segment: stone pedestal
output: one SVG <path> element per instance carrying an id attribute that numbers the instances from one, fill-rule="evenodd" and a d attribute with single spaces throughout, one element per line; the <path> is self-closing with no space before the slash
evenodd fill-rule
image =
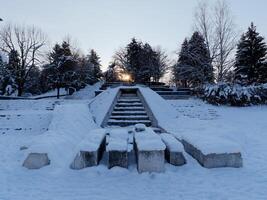
<path id="1" fill-rule="evenodd" d="M 108 150 L 108 167 L 109 169 L 115 166 L 126 168 L 128 168 L 128 154 L 127 150 L 125 151 L 110 150 L 109 152 Z"/>
<path id="2" fill-rule="evenodd" d="M 164 151 L 162 150 L 141 151 L 140 150 L 139 152 L 137 148 L 137 168 L 139 173 L 146 172 L 164 172 L 165 168 L 164 167 Z"/>

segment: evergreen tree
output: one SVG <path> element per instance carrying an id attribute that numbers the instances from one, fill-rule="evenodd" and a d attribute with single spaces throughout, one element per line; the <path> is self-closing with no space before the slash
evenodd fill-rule
<path id="1" fill-rule="evenodd" d="M 183 87 L 187 87 L 190 79 L 190 75 L 194 69 L 189 64 L 189 58 L 188 53 L 189 55 L 188 48 L 188 41 L 189 40 L 185 39 L 182 45 L 181 50 L 179 53 L 179 57 L 177 62 L 173 67 L 173 73 L 174 79 L 176 83 L 180 82 L 180 85 L 181 83 Z"/>
<path id="2" fill-rule="evenodd" d="M 159 81 L 160 77 L 165 73 L 167 67 L 166 58 L 167 58 L 165 54 L 160 50 L 155 50 L 147 43 L 143 44 L 142 42 L 138 42 L 134 37 L 126 47 L 126 53 L 124 54 L 120 54 L 121 60 L 123 60 L 119 63 L 123 63 L 124 69 L 132 75 L 132 79 L 137 82 L 147 82 L 152 80 L 157 81 Z"/>
<path id="3" fill-rule="evenodd" d="M 193 84 L 202 84 L 208 82 L 212 82 L 214 78 L 213 69 L 212 65 L 211 64 L 211 59 L 206 45 L 203 36 L 198 33 L 200 32 L 195 32 L 192 36 L 188 43 L 188 50 L 189 54 L 190 66 L 194 68 L 194 69 L 191 74 L 191 76 Z"/>
<path id="4" fill-rule="evenodd" d="M 237 47 L 236 59 L 235 70 L 235 79 L 240 83 L 245 84 L 260 83 L 266 81 L 266 67 L 264 66 L 264 62 L 267 50 L 267 48 L 263 37 L 259 35 L 260 34 L 256 31 L 256 27 L 252 22 L 251 25 L 248 29 L 248 31 L 244 34 L 242 36 Z"/>
<path id="5" fill-rule="evenodd" d="M 99 80 L 102 76 L 101 66 L 100 62 L 100 58 L 95 51 L 95 50 L 92 49 L 90 52 L 90 53 L 88 57 L 88 61 L 91 66 L 91 72 L 92 76 L 95 80 L 95 82 Z"/>
<path id="6" fill-rule="evenodd" d="M 185 87 L 188 84 L 192 86 L 197 86 L 208 82 L 212 82 L 214 78 L 213 69 L 211 63 L 211 59 L 206 45 L 203 37 L 197 32 L 195 32 L 189 41 L 185 40 L 182 46 L 178 61 L 173 68 L 173 73 L 176 81 L 181 81 Z"/>
<path id="7" fill-rule="evenodd" d="M 63 41 L 61 45 L 57 44 L 54 47 L 50 55 L 51 64 L 49 65 L 45 71 L 48 75 L 48 86 L 50 89 L 52 85 L 53 88 L 57 88 L 58 94 L 59 97 L 59 91 L 61 87 L 66 87 L 64 88 L 73 87 L 77 87 L 77 80 L 78 80 L 77 76 L 78 76 L 76 72 L 77 62 L 73 55 L 71 51 L 70 46 L 66 41 Z"/>
<path id="8" fill-rule="evenodd" d="M 127 71 L 130 73 L 131 73 L 133 79 L 137 82 L 141 82 L 142 80 L 141 68 L 142 64 L 142 60 L 140 59 L 142 54 L 142 44 L 141 42 L 137 42 L 135 38 L 133 38 L 131 42 L 127 45 L 126 50 L 126 57 L 127 65 L 125 66 Z"/>
<path id="9" fill-rule="evenodd" d="M 16 91 L 17 87 L 15 81 L 14 76 L 10 70 L 7 63 L 3 61 L 1 54 L 0 57 L 0 95 L 8 95 L 8 96 L 12 94 Z"/>

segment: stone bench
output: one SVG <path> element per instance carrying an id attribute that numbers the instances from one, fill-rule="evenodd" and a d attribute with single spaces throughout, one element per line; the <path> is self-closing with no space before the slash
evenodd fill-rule
<path id="1" fill-rule="evenodd" d="M 106 149 L 108 158 L 108 167 L 109 169 L 115 166 L 126 168 L 128 168 L 128 133 L 127 129 L 119 128 L 121 129 L 111 129 L 107 137 L 108 137 Z"/>
<path id="2" fill-rule="evenodd" d="M 134 144 L 136 153 L 137 163 L 137 168 L 139 173 L 146 172 L 163 172 L 164 170 L 164 163 L 165 161 L 164 156 L 166 147 L 159 136 L 150 128 L 147 128 L 143 131 L 135 132 L 134 137 Z"/>
<path id="3" fill-rule="evenodd" d="M 171 164 L 176 166 L 180 166 L 186 164 L 186 160 L 183 154 L 183 149 L 184 149 L 182 144 L 174 137 L 170 134 L 166 133 L 161 133 L 160 136 L 163 142 L 164 142 L 166 146 L 165 155 L 166 160 Z"/>
<path id="4" fill-rule="evenodd" d="M 104 129 L 96 129 L 91 131 L 90 131 L 84 140 L 77 146 L 78 152 L 70 166 L 71 169 L 82 169 L 84 168 L 98 165 L 98 164 L 102 157 L 103 153 L 105 149 L 105 142 L 106 130 Z"/>
<path id="5" fill-rule="evenodd" d="M 207 168 L 230 167 L 238 168 L 243 166 L 240 148 L 237 144 L 223 138 L 207 135 L 203 136 L 202 134 L 187 134 L 182 137 L 182 142 L 184 146 L 185 151 L 198 161 L 203 167 Z"/>

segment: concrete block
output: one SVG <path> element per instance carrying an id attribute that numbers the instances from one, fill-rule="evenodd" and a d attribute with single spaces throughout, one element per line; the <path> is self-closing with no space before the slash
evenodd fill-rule
<path id="1" fill-rule="evenodd" d="M 186 164 L 186 160 L 182 152 L 174 152 L 172 151 L 168 148 L 166 148 L 165 153 L 165 157 L 168 163 L 169 163 L 176 166 L 181 166 L 185 164 Z"/>
<path id="2" fill-rule="evenodd" d="M 73 169 L 81 169 L 98 165 L 103 155 L 104 150 L 105 152 L 105 148 L 106 140 L 104 136 L 100 144 L 96 144 L 95 143 L 94 148 L 87 148 L 92 150 L 81 150 L 75 157 L 73 161 L 70 165 L 70 168 Z"/>
<path id="3" fill-rule="evenodd" d="M 108 167 L 109 169 L 115 166 L 126 168 L 128 168 L 128 154 L 127 150 L 125 151 L 110 150 L 109 152 L 108 150 Z"/>
<path id="4" fill-rule="evenodd" d="M 137 168 L 139 173 L 146 172 L 163 172 L 165 171 L 164 164 L 164 152 L 163 150 L 139 151 L 137 149 Z"/>
<path id="5" fill-rule="evenodd" d="M 23 163 L 23 167 L 25 167 L 29 169 L 39 169 L 50 164 L 50 159 L 49 161 L 48 154 L 46 153 L 30 153 L 24 161 Z"/>
<path id="6" fill-rule="evenodd" d="M 203 154 L 201 150 L 194 146 L 194 145 L 183 139 L 182 142 L 184 146 L 186 152 L 189 154 L 199 162 L 203 167 L 208 168 L 230 167 L 239 168 L 243 166 L 243 162 L 242 160 L 241 153 L 240 152 L 228 153 L 215 153 Z"/>
<path id="7" fill-rule="evenodd" d="M 160 134 L 162 140 L 165 144 L 166 145 L 165 156 L 166 160 L 171 164 L 176 166 L 180 166 L 186 164 L 186 160 L 183 154 L 183 149 L 184 149 L 182 144 L 174 137 L 170 134 L 166 133 L 161 133 L 163 134 Z"/>

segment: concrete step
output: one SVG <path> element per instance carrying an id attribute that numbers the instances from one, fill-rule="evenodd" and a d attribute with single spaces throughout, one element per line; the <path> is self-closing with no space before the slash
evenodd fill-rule
<path id="1" fill-rule="evenodd" d="M 114 111 L 145 111 L 145 108 L 143 107 L 114 107 Z"/>
<path id="2" fill-rule="evenodd" d="M 111 115 L 113 116 L 120 115 L 125 115 L 123 116 L 127 115 L 125 116 L 130 115 L 146 115 L 148 114 L 144 111 L 113 111 Z"/>
<path id="3" fill-rule="evenodd" d="M 137 99 L 134 98 L 132 100 L 131 98 L 127 99 L 128 98 L 124 99 L 120 99 L 122 98 L 118 99 L 118 101 L 116 102 L 121 103 L 141 103 L 140 99 L 135 98 Z"/>
<path id="4" fill-rule="evenodd" d="M 154 132 L 160 134 L 158 133 L 162 133 L 162 129 L 156 127 L 152 127 L 152 129 Z"/>
<path id="5" fill-rule="evenodd" d="M 161 95 L 161 97 L 168 100 L 181 99 L 189 99 L 190 97 L 190 95 Z"/>
<path id="6" fill-rule="evenodd" d="M 115 116 L 111 116 L 110 119 L 125 120 L 149 120 L 149 117 L 146 115 L 132 115 L 128 116 L 122 115 L 123 116 L 117 115 Z"/>
<path id="7" fill-rule="evenodd" d="M 151 121 L 149 120 L 121 120 L 109 119 L 108 122 L 108 126 L 120 126 L 122 127 L 134 125 L 140 123 L 145 124 L 147 126 L 151 126 Z"/>
<path id="8" fill-rule="evenodd" d="M 118 103 L 117 102 L 116 107 L 141 107 L 144 105 L 141 103 Z"/>
<path id="9" fill-rule="evenodd" d="M 188 91 L 155 91 L 160 95 L 190 95 L 190 92 Z"/>

